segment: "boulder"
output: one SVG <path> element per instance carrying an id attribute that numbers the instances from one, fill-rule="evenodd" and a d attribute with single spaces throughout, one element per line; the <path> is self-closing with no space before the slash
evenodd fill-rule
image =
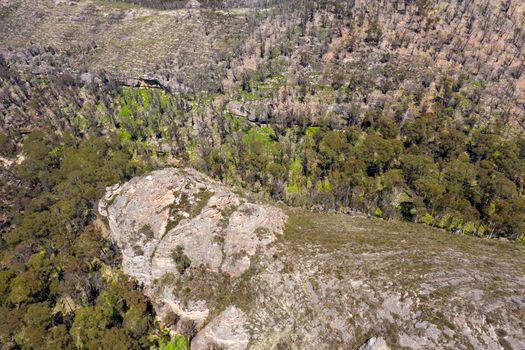
<path id="1" fill-rule="evenodd" d="M 373 337 L 369 339 L 366 342 L 358 348 L 358 350 L 390 350 L 390 347 L 388 347 L 385 341 L 382 337 Z"/>

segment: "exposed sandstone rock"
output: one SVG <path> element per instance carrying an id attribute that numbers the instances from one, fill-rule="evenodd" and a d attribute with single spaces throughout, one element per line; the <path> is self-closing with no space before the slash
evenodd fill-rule
<path id="1" fill-rule="evenodd" d="M 213 180 L 191 169 L 163 169 L 144 177 L 136 178 L 124 185 L 115 185 L 107 189 L 106 196 L 99 202 L 99 212 L 108 219 L 112 239 L 123 251 L 123 268 L 125 273 L 135 277 L 147 287 L 148 293 L 155 294 L 157 313 L 165 320 L 170 313 L 175 313 L 180 319 L 193 321 L 200 329 L 210 312 L 204 300 L 192 300 L 183 304 L 172 293 L 173 284 L 161 285 L 155 282 L 167 276 L 178 277 L 179 273 L 173 254 L 179 245 L 191 262 L 190 269 L 196 270 L 201 268 L 210 273 L 223 273 L 235 279 L 247 271 L 256 252 L 274 241 L 284 228 L 286 216 L 281 209 L 268 205 L 249 203 L 245 199 Z M 208 342 L 230 349 L 241 349 L 240 344 L 247 345 L 248 335 L 242 329 L 245 317 L 237 308 L 229 308 L 206 327 L 198 343 L 203 349 Z"/>
<path id="2" fill-rule="evenodd" d="M 286 209 L 286 213 L 276 207 L 254 203 L 194 170 L 164 169 L 110 188 L 100 204 L 100 212 L 108 218 L 112 238 L 122 250 L 124 271 L 145 283 L 145 291 L 152 299 L 159 319 L 174 332 L 183 333 L 192 326 L 199 331 L 191 344 L 194 349 L 220 348 L 229 349 L 362 349 L 435 349 L 452 348 L 499 349 L 503 347 L 520 349 L 525 340 L 522 330 L 525 305 L 525 256 L 523 248 L 496 241 L 487 242 L 410 224 L 371 220 L 364 217 Z M 171 254 L 179 245 L 192 264 L 181 275 Z M 280 236 L 287 219 L 286 233 Z"/>
<path id="3" fill-rule="evenodd" d="M 193 267 L 205 266 L 207 270 L 214 272 L 225 272 L 237 278 L 250 267 L 250 260 L 259 246 L 264 246 L 275 240 L 275 234 L 282 233 L 286 217 L 281 210 L 272 206 L 248 203 L 230 190 L 207 177 L 193 170 L 165 169 L 144 177 L 134 179 L 122 186 L 115 185 L 109 189 L 104 199 L 100 202 L 99 211 L 108 218 L 113 239 L 123 251 L 123 263 L 124 271 L 145 283 L 177 271 L 172 254 L 176 246 L 182 246 Z"/>
<path id="4" fill-rule="evenodd" d="M 213 346 L 220 349 L 243 350 L 247 348 L 249 341 L 249 335 L 244 326 L 246 322 L 246 315 L 240 310 L 232 306 L 223 311 L 220 315 L 207 325 L 196 337 L 192 342 L 192 350 L 206 350 Z"/>
<path id="5" fill-rule="evenodd" d="M 186 4 L 186 8 L 191 9 L 197 9 L 201 7 L 201 4 L 196 0 L 191 0 Z"/>

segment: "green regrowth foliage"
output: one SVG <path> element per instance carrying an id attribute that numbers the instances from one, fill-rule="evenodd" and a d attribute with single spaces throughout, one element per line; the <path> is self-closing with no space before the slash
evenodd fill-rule
<path id="1" fill-rule="evenodd" d="M 191 263 L 190 259 L 184 254 L 184 249 L 182 246 L 178 245 L 173 251 L 171 256 L 176 265 L 177 270 L 181 275 L 184 274 L 185 270 L 190 267 Z"/>

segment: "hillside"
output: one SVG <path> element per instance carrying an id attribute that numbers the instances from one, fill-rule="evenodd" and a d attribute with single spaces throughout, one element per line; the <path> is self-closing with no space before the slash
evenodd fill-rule
<path id="1" fill-rule="evenodd" d="M 289 204 L 326 209 L 354 209 L 385 218 L 401 218 L 478 236 L 504 236 L 518 241 L 523 234 L 523 195 L 525 167 L 523 72 L 523 3 L 510 1 L 382 3 L 357 1 L 211 2 L 182 7 L 181 2 L 41 1 L 3 1 L 2 6 L 2 61 L 0 105 L 4 134 L 16 144 L 33 128 L 52 125 L 59 130 L 72 129 L 78 135 L 87 135 L 92 127 L 115 131 L 132 143 L 134 152 L 164 156 L 169 155 L 226 182 L 266 193 Z"/>
<path id="2" fill-rule="evenodd" d="M 525 3 L 520 0 L 280 0 L 0 0 L 0 350 L 37 349 L 268 349 L 521 349 L 524 339 L 525 149 Z"/>
<path id="3" fill-rule="evenodd" d="M 391 349 L 407 348 L 414 349 L 473 348 L 478 349 L 519 348 L 524 341 L 523 327 L 525 296 L 516 292 L 525 288 L 524 248 L 498 242 L 486 242 L 408 224 L 371 220 L 366 217 L 319 213 L 287 208 L 280 209 L 266 205 L 253 204 L 193 170 L 164 169 L 109 190 L 100 207 L 109 220 L 112 238 L 122 250 L 124 272 L 145 283 L 145 291 L 152 299 L 158 315 L 171 330 L 184 333 L 194 325 L 196 334 L 192 344 L 193 349 L 225 348 L 230 349 L 316 349 L 323 348 L 356 349 L 370 337 L 383 338 Z M 181 255 L 187 262 L 180 264 Z"/>
<path id="4" fill-rule="evenodd" d="M 103 70 L 121 83 L 135 84 L 141 79 L 151 79 L 174 91 L 232 91 L 241 86 L 246 90 L 248 82 L 257 91 L 242 104 L 248 116 L 253 109 L 257 119 L 330 119 L 339 124 L 362 118 L 364 114 L 382 111 L 397 121 L 414 118 L 418 113 L 439 112 L 467 119 L 478 127 L 487 126 L 505 128 L 509 122 L 522 130 L 525 104 L 523 68 L 525 60 L 523 18 L 525 7 L 520 1 L 425 1 L 405 2 L 333 1 L 311 2 L 305 1 L 216 3 L 214 7 L 163 9 L 156 7 L 140 7 L 113 1 L 20 1 L 3 1 L 0 45 L 10 57 L 30 47 L 37 51 L 49 49 L 64 52 L 73 70 L 92 72 Z M 36 71 L 47 70 L 41 66 Z"/>

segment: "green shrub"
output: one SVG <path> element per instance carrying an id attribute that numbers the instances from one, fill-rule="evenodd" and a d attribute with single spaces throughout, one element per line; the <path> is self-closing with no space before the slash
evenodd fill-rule
<path id="1" fill-rule="evenodd" d="M 434 217 L 429 213 L 427 212 L 421 217 L 420 221 L 428 225 L 433 225 L 435 221 Z"/>
<path id="2" fill-rule="evenodd" d="M 190 267 L 191 263 L 190 259 L 184 254 L 184 250 L 182 246 L 178 245 L 172 253 L 172 258 L 176 265 L 176 267 L 178 271 L 181 275 L 184 274 L 185 270 Z"/>

